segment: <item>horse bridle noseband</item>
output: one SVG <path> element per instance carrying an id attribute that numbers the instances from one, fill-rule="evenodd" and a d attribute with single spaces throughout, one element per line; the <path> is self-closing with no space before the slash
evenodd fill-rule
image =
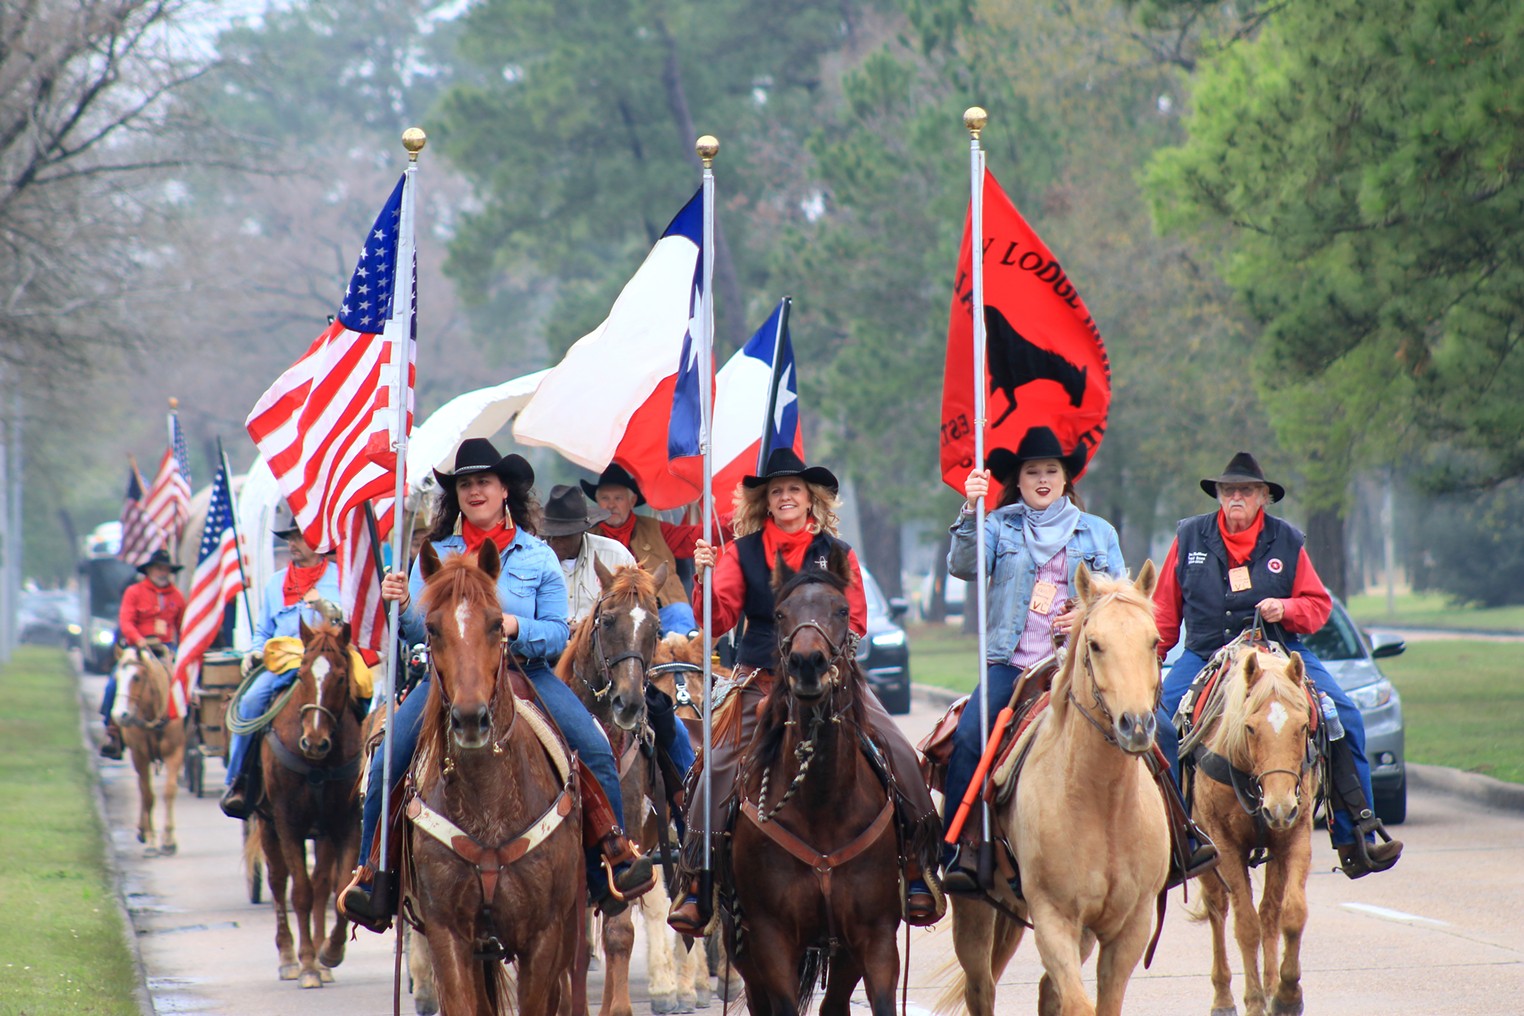
<path id="1" fill-rule="evenodd" d="M 505 630 L 499 639 L 500 656 L 488 702 L 489 732 L 495 725 L 499 696 L 506 681 L 511 641 Z M 437 666 L 435 655 L 431 650 L 427 655 L 427 664 L 431 680 L 437 678 L 437 688 L 443 706 L 448 710 L 453 707 L 453 702 L 446 689 L 443 677 Z M 506 731 L 490 745 L 493 754 L 500 756 L 504 753 L 504 747 L 514 731 L 521 710 L 515 709 Z M 448 753 L 452 740 L 448 736 L 445 740 L 445 755 L 441 768 L 442 775 L 447 776 L 454 774 L 454 762 Z"/>
<path id="2" fill-rule="evenodd" d="M 645 656 L 641 653 L 633 650 L 623 652 L 610 659 L 605 654 L 601 643 L 602 619 L 602 608 L 608 597 L 601 597 L 595 605 L 592 615 L 592 648 L 597 667 L 595 672 L 601 679 L 601 686 L 597 687 L 579 674 L 579 678 L 593 696 L 594 700 L 601 703 L 610 693 L 614 683 L 612 669 L 627 660 L 637 660 L 641 667 L 641 683 L 643 687 L 651 671 Z"/>
<path id="3" fill-rule="evenodd" d="M 1103 698 L 1094 671 L 1092 656 L 1088 644 L 1078 645 L 1083 621 L 1088 620 L 1090 612 L 1114 594 L 1108 594 L 1086 608 L 1082 624 L 1074 629 L 1073 636 L 1076 643 L 1073 651 L 1082 652 L 1084 667 L 1089 680 L 1095 707 L 1110 725 L 1104 725 L 1083 706 L 1074 695 L 1072 680 L 1067 690 L 1067 698 L 1072 705 L 1101 735 L 1107 744 L 1124 751 L 1113 733 L 1116 718 Z M 1162 679 L 1156 687 L 1156 694 L 1153 708 L 1156 713 L 1162 701 Z"/>
<path id="4" fill-rule="evenodd" d="M 793 642 L 798 633 L 807 628 L 814 628 L 825 641 L 830 651 L 828 671 L 824 679 L 825 684 L 834 684 L 839 676 L 840 667 L 843 663 L 856 658 L 856 649 L 862 637 L 849 626 L 839 646 L 831 637 L 819 621 L 811 618 L 800 622 L 786 636 L 780 637 L 778 644 L 778 653 L 780 668 L 791 652 Z"/>

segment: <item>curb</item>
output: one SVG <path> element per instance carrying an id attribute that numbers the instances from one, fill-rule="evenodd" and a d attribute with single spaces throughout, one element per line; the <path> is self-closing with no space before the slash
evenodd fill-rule
<path id="1" fill-rule="evenodd" d="M 1524 812 L 1524 785 L 1505 782 L 1491 777 L 1452 768 L 1408 762 L 1405 767 L 1410 786 L 1459 798 L 1500 810 Z"/>
<path id="2" fill-rule="evenodd" d="M 917 699 L 935 707 L 944 708 L 951 705 L 965 694 L 936 686 L 912 682 L 911 687 L 911 694 L 913 699 Z"/>

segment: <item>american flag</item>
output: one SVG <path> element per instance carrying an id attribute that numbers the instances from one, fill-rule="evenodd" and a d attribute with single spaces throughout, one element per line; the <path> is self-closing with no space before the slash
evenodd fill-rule
<path id="1" fill-rule="evenodd" d="M 384 540 L 391 527 L 394 498 L 387 498 L 372 505 L 368 503 L 353 511 L 345 518 L 347 529 L 339 549 L 339 584 L 344 615 L 350 619 L 352 641 L 357 647 L 379 652 L 386 647 L 387 605 L 380 595 L 381 580 L 377 570 L 376 540 Z M 368 510 L 372 511 L 377 522 L 374 539 L 366 515 Z"/>
<path id="2" fill-rule="evenodd" d="M 364 501 L 393 495 L 396 469 L 396 410 L 390 399 L 398 362 L 393 350 L 401 348 L 408 364 L 404 390 L 407 429 L 411 429 L 415 338 L 416 261 L 413 240 L 413 199 L 404 173 L 368 233 L 336 319 L 261 397 L 246 421 L 247 430 L 266 459 L 309 545 L 323 553 L 343 546 L 354 512 Z M 403 266 L 404 285 L 397 286 L 398 266 Z"/>
<path id="3" fill-rule="evenodd" d="M 189 515 L 191 491 L 187 446 L 176 413 L 171 413 L 169 417 L 170 442 L 161 460 L 157 475 L 143 503 L 143 510 L 151 521 L 166 537 L 178 532 Z"/>
<path id="4" fill-rule="evenodd" d="M 121 541 L 118 557 L 129 564 L 138 565 L 148 560 L 154 551 L 164 545 L 165 535 L 152 521 L 144 510 L 142 481 L 135 463 L 129 463 L 129 478 L 120 515 L 121 531 Z"/>
<path id="5" fill-rule="evenodd" d="M 222 629 L 225 605 L 242 590 L 238 557 L 239 551 L 234 533 L 232 500 L 227 471 L 219 466 L 213 484 L 195 569 L 184 615 L 171 692 L 172 716 L 183 715 L 186 690 L 198 675 L 201 659 Z"/>

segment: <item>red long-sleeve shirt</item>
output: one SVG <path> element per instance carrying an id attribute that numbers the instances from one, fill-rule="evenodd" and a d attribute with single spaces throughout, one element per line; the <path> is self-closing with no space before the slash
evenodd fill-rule
<path id="1" fill-rule="evenodd" d="M 1295 569 L 1292 596 L 1282 599 L 1285 615 L 1280 624 L 1289 632 L 1296 634 L 1310 634 L 1319 630 L 1326 622 L 1331 612 L 1331 598 L 1316 571 L 1304 546 L 1300 551 Z M 1183 592 L 1177 580 L 1178 558 L 1178 538 L 1172 542 L 1161 569 L 1153 595 L 1155 621 L 1161 638 L 1158 653 L 1161 660 L 1179 640 L 1183 609 Z"/>
<path id="2" fill-rule="evenodd" d="M 745 579 L 733 541 L 725 546 L 714 568 L 711 633 L 720 635 L 734 628 L 742 614 L 746 590 Z M 849 606 L 849 627 L 861 637 L 867 634 L 867 608 L 859 564 L 854 551 L 849 551 L 848 560 L 852 580 L 845 592 Z M 702 577 L 694 584 L 693 607 L 695 615 L 702 622 L 703 586 Z"/>
<path id="3" fill-rule="evenodd" d="M 123 596 L 118 617 L 120 638 L 133 646 L 151 637 L 170 645 L 178 643 L 179 630 L 185 606 L 185 598 L 174 584 L 161 588 L 145 578 L 128 587 Z"/>

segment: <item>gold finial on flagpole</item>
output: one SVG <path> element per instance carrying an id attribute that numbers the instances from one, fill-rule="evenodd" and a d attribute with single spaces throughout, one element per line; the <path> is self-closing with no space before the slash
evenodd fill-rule
<path id="1" fill-rule="evenodd" d="M 426 133 L 419 127 L 411 127 L 402 132 L 402 145 L 408 153 L 409 162 L 417 162 L 419 154 L 427 143 Z"/>
<path id="2" fill-rule="evenodd" d="M 965 126 L 974 140 L 978 140 L 988 120 L 988 112 L 981 106 L 970 106 L 963 115 L 963 119 Z"/>
<path id="3" fill-rule="evenodd" d="M 171 411 L 177 411 L 179 403 L 178 397 L 168 397 L 168 404 Z"/>
<path id="4" fill-rule="evenodd" d="M 695 151 L 701 159 L 705 169 L 712 168 L 713 161 L 719 149 L 719 141 L 712 134 L 699 137 L 695 145 Z"/>

